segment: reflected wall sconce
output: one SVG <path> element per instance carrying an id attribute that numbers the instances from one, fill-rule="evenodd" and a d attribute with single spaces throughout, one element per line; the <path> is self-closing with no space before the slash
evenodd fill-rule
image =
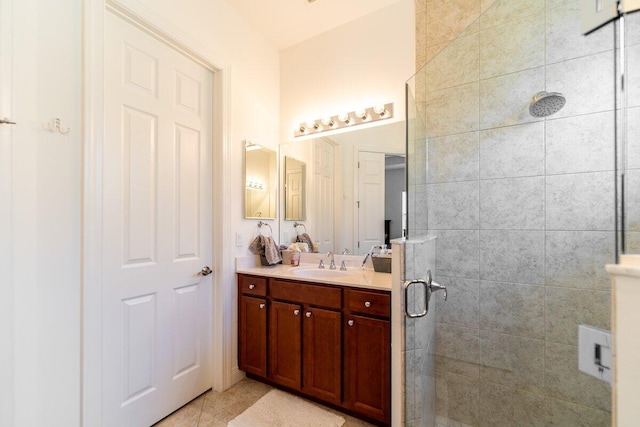
<path id="1" fill-rule="evenodd" d="M 352 112 L 339 114 L 334 116 L 319 119 L 305 123 L 300 123 L 294 131 L 294 136 L 297 137 L 309 135 L 366 123 L 370 123 L 381 120 L 388 119 L 393 117 L 393 102 L 388 104 L 380 105 Z"/>

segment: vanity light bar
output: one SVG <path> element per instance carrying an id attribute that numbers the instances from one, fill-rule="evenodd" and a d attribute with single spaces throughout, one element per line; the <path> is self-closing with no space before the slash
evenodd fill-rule
<path id="1" fill-rule="evenodd" d="M 347 113 L 316 120 L 312 122 L 302 123 L 294 130 L 294 136 L 297 137 L 329 131 L 357 125 L 367 123 L 375 122 L 381 120 L 388 119 L 393 117 L 393 103 L 381 105 Z"/>

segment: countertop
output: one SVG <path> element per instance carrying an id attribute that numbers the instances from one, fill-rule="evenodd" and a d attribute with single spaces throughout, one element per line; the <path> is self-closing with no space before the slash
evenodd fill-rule
<path id="1" fill-rule="evenodd" d="M 318 266 L 314 263 L 309 263 L 301 264 L 297 267 L 286 265 L 278 264 L 274 266 L 259 266 L 243 265 L 237 262 L 236 273 L 248 274 L 252 275 L 293 280 L 311 283 L 315 283 L 362 288 L 377 290 L 391 291 L 392 285 L 391 273 L 378 273 L 370 269 L 349 268 L 346 276 L 336 277 L 305 277 L 299 276 L 293 273 L 294 270 L 308 269 L 317 270 Z"/>

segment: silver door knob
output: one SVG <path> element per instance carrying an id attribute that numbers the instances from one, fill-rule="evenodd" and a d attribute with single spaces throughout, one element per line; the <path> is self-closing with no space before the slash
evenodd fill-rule
<path id="1" fill-rule="evenodd" d="M 8 124 L 13 125 L 17 123 L 15 122 L 14 122 L 9 119 L 5 117 L 5 118 L 0 119 L 0 124 Z"/>
<path id="2" fill-rule="evenodd" d="M 256 287 L 255 286 L 254 284 L 250 284 L 249 287 L 250 290 L 252 290 Z"/>
<path id="3" fill-rule="evenodd" d="M 349 320 L 348 323 L 349 326 L 353 326 L 354 324 L 354 320 Z"/>
<path id="4" fill-rule="evenodd" d="M 371 306 L 371 302 L 367 301 L 364 303 L 364 305 L 366 308 L 370 308 Z"/>
<path id="5" fill-rule="evenodd" d="M 265 304 L 263 303 L 262 302 L 259 306 L 260 309 L 264 309 L 265 308 Z"/>
<path id="6" fill-rule="evenodd" d="M 300 314 L 300 310 L 297 309 L 293 311 L 294 315 L 296 315 L 296 316 Z"/>
<path id="7" fill-rule="evenodd" d="M 310 318 L 312 314 L 309 310 L 308 312 L 305 313 L 307 314 L 305 314 L 307 318 Z"/>
<path id="8" fill-rule="evenodd" d="M 213 272 L 210 268 L 209 266 L 206 266 L 201 269 L 201 271 L 197 274 L 201 276 L 206 276 L 212 274 Z"/>

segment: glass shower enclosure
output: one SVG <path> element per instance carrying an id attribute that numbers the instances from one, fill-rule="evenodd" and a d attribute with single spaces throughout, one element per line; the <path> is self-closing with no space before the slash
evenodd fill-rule
<path id="1" fill-rule="evenodd" d="M 611 425 L 611 386 L 578 370 L 578 325 L 585 324 L 610 330 L 610 281 L 603 265 L 615 262 L 619 253 L 640 252 L 640 13 L 630 14 L 585 36 L 580 33 L 580 1 L 496 1 L 483 7 L 477 18 L 459 30 L 452 30 L 446 18 L 430 12 L 437 2 L 427 2 L 426 17 L 442 21 L 425 24 L 426 63 L 407 83 L 407 153 L 408 231 L 405 279 L 421 278 L 427 268 L 448 291 L 448 300 L 432 294 L 428 315 L 418 318 L 405 317 L 405 397 L 403 424 L 409 426 L 521 426 L 525 425 L 606 426 Z M 536 105 L 533 97 L 544 98 L 543 92 L 557 94 L 554 101 L 564 105 Z M 444 43 L 428 32 L 430 27 L 449 32 Z M 409 310 L 422 297 L 416 287 L 408 297 Z"/>

